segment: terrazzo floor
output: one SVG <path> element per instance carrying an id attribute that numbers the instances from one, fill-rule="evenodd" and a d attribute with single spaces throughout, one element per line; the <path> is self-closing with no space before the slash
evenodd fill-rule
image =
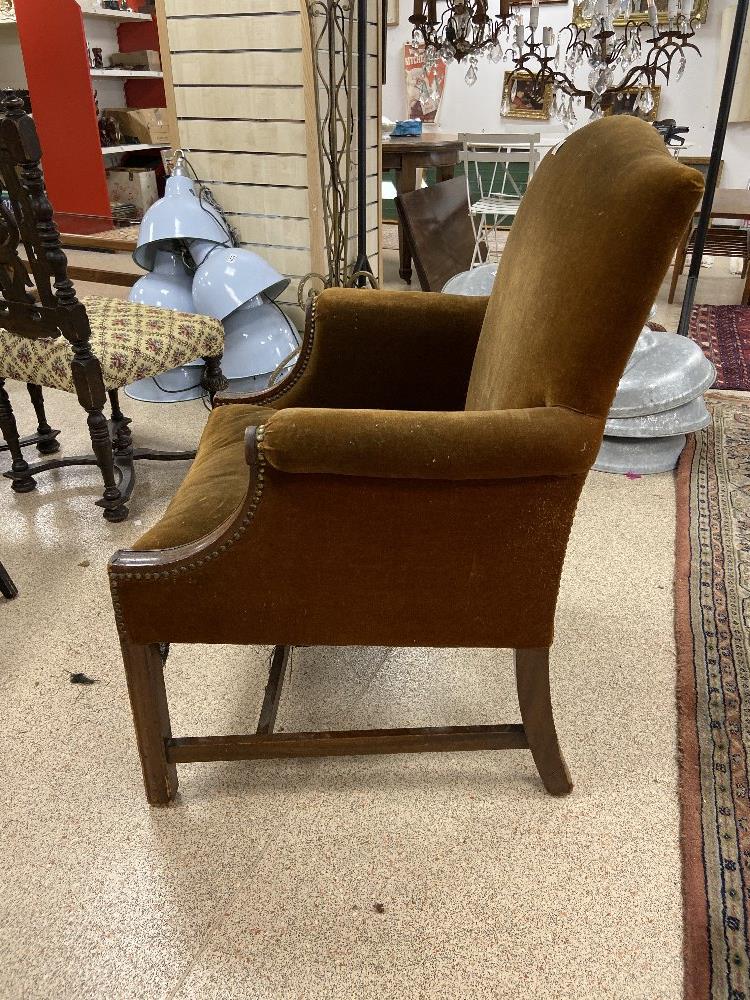
<path id="1" fill-rule="evenodd" d="M 144 464 L 129 523 L 108 526 L 91 505 L 100 488 L 94 470 L 45 474 L 35 495 L 2 495 L 0 556 L 20 586 L 18 600 L 0 603 L 0 997 L 4 1000 L 282 1000 L 428 998 L 677 1000 L 681 994 L 681 925 L 672 614 L 674 489 L 671 475 L 635 480 L 592 473 L 579 506 L 563 580 L 552 663 L 558 728 L 577 787 L 562 801 L 545 796 L 526 751 L 182 766 L 179 802 L 166 810 L 150 810 L 145 801 L 105 575 L 109 554 L 127 545 L 158 518 L 185 470 L 179 464 Z M 278 722 L 284 729 L 480 723 L 518 720 L 509 651 L 305 649 L 296 651 Z M 176 733 L 247 732 L 257 717 L 270 649 L 264 648 L 175 648 L 166 671 Z M 192 447 L 207 416 L 199 403 L 154 408 L 128 401 L 138 443 L 173 448 Z M 85 425 L 72 397 L 50 391 L 47 411 L 72 452 L 85 447 Z M 31 410 L 21 386 L 9 384 L 21 426 L 31 428 Z M 86 688 L 69 683 L 77 670 L 97 681 Z"/>

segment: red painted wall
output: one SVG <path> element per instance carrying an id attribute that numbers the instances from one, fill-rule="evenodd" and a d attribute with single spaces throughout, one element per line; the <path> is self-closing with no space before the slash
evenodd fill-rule
<path id="1" fill-rule="evenodd" d="M 42 163 L 50 199 L 56 212 L 109 216 L 110 205 L 103 164 L 81 10 L 74 0 L 16 0 L 15 5 L 18 28 L 34 118 L 43 151 Z"/>
<path id="2" fill-rule="evenodd" d="M 159 51 L 159 36 L 156 22 L 153 18 L 150 22 L 124 22 L 118 28 L 118 44 L 121 52 L 126 52 L 147 49 Z M 142 108 L 166 107 L 164 85 L 162 79 L 136 79 L 125 82 L 126 103 L 129 107 Z"/>

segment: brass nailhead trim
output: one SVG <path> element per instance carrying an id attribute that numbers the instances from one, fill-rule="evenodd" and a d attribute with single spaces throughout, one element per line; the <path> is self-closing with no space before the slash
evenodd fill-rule
<path id="1" fill-rule="evenodd" d="M 311 357 L 316 331 L 317 305 L 317 296 L 313 301 L 311 308 L 310 323 L 310 336 L 306 351 L 300 365 L 293 378 L 288 384 L 278 388 L 276 392 L 267 397 L 265 402 L 272 402 L 284 395 L 288 391 L 296 384 L 304 373 L 309 363 Z"/>
<path id="2" fill-rule="evenodd" d="M 256 431 L 258 465 L 255 490 L 246 514 L 236 531 L 214 551 L 204 555 L 195 561 L 178 567 L 151 573 L 134 572 L 118 573 L 116 569 L 110 572 L 110 581 L 115 621 L 121 638 L 127 639 L 127 637 L 118 590 L 118 580 L 154 580 L 175 577 L 180 573 L 186 573 L 205 564 L 231 548 L 233 543 L 239 540 L 251 523 L 261 499 L 263 488 L 266 463 L 262 448 L 265 428 L 261 424 Z M 305 354 L 291 382 L 268 397 L 266 402 L 271 402 L 281 397 L 297 383 L 307 369 L 312 353 L 316 330 L 317 310 L 317 297 L 312 304 L 310 318 L 310 334 Z"/>
<path id="3" fill-rule="evenodd" d="M 258 470 L 255 488 L 247 511 L 240 524 L 229 540 L 225 540 L 217 550 L 203 555 L 192 562 L 160 571 L 144 573 L 140 572 L 118 572 L 116 568 L 110 570 L 110 581 L 115 621 L 121 638 L 126 639 L 127 637 L 118 591 L 118 580 L 158 580 L 183 574 L 203 565 L 232 547 L 232 543 L 238 540 L 246 531 L 253 519 L 261 499 L 263 488 L 265 460 L 261 446 L 265 430 L 261 424 L 256 431 Z"/>

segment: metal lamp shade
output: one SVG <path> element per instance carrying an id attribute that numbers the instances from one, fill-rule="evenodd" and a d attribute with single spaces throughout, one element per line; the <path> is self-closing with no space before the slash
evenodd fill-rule
<path id="1" fill-rule="evenodd" d="M 203 390 L 200 383 L 201 372 L 199 367 L 182 366 L 171 370 L 158 376 L 141 379 L 127 386 L 124 391 L 129 398 L 145 402 L 168 403 L 174 403 L 200 399 L 203 394 Z"/>
<path id="2" fill-rule="evenodd" d="M 220 215 L 207 203 L 199 199 L 194 183 L 189 177 L 180 174 L 169 177 L 166 182 L 165 196 L 150 207 L 145 214 L 139 230 L 138 245 L 132 257 L 139 266 L 148 271 L 153 271 L 157 250 L 175 250 L 181 241 L 203 240 L 215 244 L 226 243 L 230 238 Z"/>
<path id="3" fill-rule="evenodd" d="M 490 262 L 462 272 L 449 279 L 442 289 L 442 293 L 469 296 L 483 296 L 491 294 L 498 268 L 498 262 Z"/>
<path id="4" fill-rule="evenodd" d="M 187 313 L 195 313 L 192 295 L 192 276 L 185 267 L 180 255 L 167 250 L 156 250 L 154 257 L 154 270 L 141 277 L 131 290 L 129 301 Z M 154 378 L 150 377 L 141 379 L 127 386 L 124 391 L 128 397 L 141 401 L 166 403 L 179 402 L 201 398 L 200 376 L 203 360 L 199 359 L 190 364 L 173 369 Z"/>
<path id="5" fill-rule="evenodd" d="M 225 337 L 222 370 L 229 380 L 265 375 L 271 372 L 289 356 L 298 346 L 298 338 L 296 332 L 287 318 L 276 306 L 259 296 L 228 316 L 224 322 Z"/>
<path id="6" fill-rule="evenodd" d="M 134 284 L 128 297 L 129 301 L 188 313 L 195 313 L 192 294 L 192 275 L 185 267 L 180 256 L 172 251 L 157 250 L 154 256 L 154 266 L 153 271 L 146 273 Z"/>
<path id="7" fill-rule="evenodd" d="M 217 247 L 204 258 L 197 270 L 193 283 L 193 298 L 197 312 L 214 317 L 222 321 L 240 307 L 262 293 L 273 300 L 289 285 L 289 279 L 284 277 L 259 256 L 249 251 L 237 248 Z"/>

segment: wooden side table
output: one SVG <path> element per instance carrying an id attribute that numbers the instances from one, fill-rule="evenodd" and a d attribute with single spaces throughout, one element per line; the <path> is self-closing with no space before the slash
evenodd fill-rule
<path id="1" fill-rule="evenodd" d="M 394 170 L 396 174 L 396 188 L 399 195 L 416 190 L 417 168 L 436 167 L 438 182 L 454 177 L 455 169 L 459 161 L 459 153 L 461 146 L 455 134 L 425 132 L 420 136 L 408 137 L 384 138 L 382 142 L 382 171 Z M 401 224 L 399 222 L 399 275 L 406 283 L 410 284 L 412 275 L 411 257 Z"/>
<path id="2" fill-rule="evenodd" d="M 750 190 L 744 189 L 718 188 L 715 193 L 711 213 L 711 219 L 733 219 L 750 220 Z M 694 229 L 692 219 L 678 247 L 676 254 L 668 300 L 671 304 L 674 300 L 678 280 L 684 269 L 688 251 L 689 242 Z M 750 305 L 750 268 L 748 268 L 741 303 L 745 305 Z"/>

